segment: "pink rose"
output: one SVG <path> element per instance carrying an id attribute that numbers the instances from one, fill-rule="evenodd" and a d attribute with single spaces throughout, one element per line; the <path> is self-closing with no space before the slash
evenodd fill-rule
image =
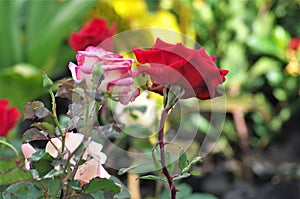
<path id="1" fill-rule="evenodd" d="M 124 59 L 121 55 L 106 51 L 99 47 L 95 47 L 91 46 L 82 51 L 78 51 L 76 58 L 78 65 L 71 62 L 69 64 L 69 68 L 75 81 L 79 81 L 85 79 L 88 87 L 92 89 L 93 77 L 93 69 L 95 65 L 102 63 L 103 79 L 99 87 L 95 88 L 99 91 L 110 95 L 113 97 L 117 97 L 121 103 L 125 105 L 134 100 L 139 94 L 139 89 L 132 86 L 134 82 L 134 78 L 138 73 L 131 70 L 133 59 Z"/>
<path id="2" fill-rule="evenodd" d="M 107 23 L 106 21 L 102 19 L 94 18 L 94 19 L 90 21 L 78 32 L 72 33 L 69 40 L 69 43 L 72 48 L 73 49 L 77 51 L 82 50 L 89 46 L 96 46 L 100 44 L 100 43 L 108 38 L 110 38 L 114 33 L 116 28 L 116 24 L 115 23 L 109 28 Z"/>

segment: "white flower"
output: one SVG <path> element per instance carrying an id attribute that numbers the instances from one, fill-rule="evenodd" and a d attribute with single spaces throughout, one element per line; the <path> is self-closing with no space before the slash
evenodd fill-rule
<path id="1" fill-rule="evenodd" d="M 130 105 L 125 106 L 120 103 L 119 102 L 116 106 L 115 111 L 117 117 L 120 122 L 126 125 L 138 124 L 143 126 L 148 127 L 152 125 L 156 118 L 156 111 L 157 105 L 154 99 L 148 98 L 148 91 L 144 91 L 135 99 L 134 103 L 133 101 Z M 137 117 L 135 118 L 134 118 L 130 115 L 134 115 Z M 145 112 L 142 111 L 143 108 L 145 108 Z"/>
<path id="2" fill-rule="evenodd" d="M 83 160 L 86 160 L 86 162 L 79 166 L 74 178 L 75 180 L 79 180 L 83 184 L 88 183 L 92 179 L 96 177 L 105 178 L 109 179 L 110 175 L 107 172 L 103 167 L 102 164 L 104 164 L 108 157 L 101 151 L 103 146 L 97 142 L 91 141 L 87 147 L 82 157 Z M 63 157 L 66 159 L 68 158 L 69 154 L 73 153 L 80 145 L 84 139 L 84 135 L 77 133 L 70 132 L 66 133 L 65 142 L 65 147 L 67 151 L 66 155 Z M 47 144 L 45 150 L 47 152 L 53 157 L 56 158 L 61 150 L 62 146 L 62 142 L 61 137 L 51 138 Z M 36 150 L 28 143 L 22 144 L 21 148 L 23 153 L 25 157 L 25 165 L 26 169 L 30 169 L 30 163 L 28 160 Z M 75 164 L 74 158 L 72 158 L 71 161 L 72 164 Z"/>

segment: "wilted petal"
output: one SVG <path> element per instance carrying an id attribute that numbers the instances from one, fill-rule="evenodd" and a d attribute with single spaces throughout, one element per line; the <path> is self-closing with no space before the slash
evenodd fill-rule
<path id="1" fill-rule="evenodd" d="M 128 94 L 121 95 L 119 96 L 119 100 L 121 104 L 126 105 L 131 102 L 135 100 L 138 95 L 139 97 L 140 91 L 139 89 L 132 86 L 129 88 L 131 88 L 130 92 L 126 93 Z"/>

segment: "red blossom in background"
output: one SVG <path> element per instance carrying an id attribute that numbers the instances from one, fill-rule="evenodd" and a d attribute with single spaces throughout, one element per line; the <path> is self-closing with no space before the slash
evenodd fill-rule
<path id="1" fill-rule="evenodd" d="M 291 50 L 298 51 L 296 50 L 300 49 L 300 37 L 293 37 L 290 42 L 288 46 L 289 49 Z"/>
<path id="2" fill-rule="evenodd" d="M 110 28 L 109 28 L 107 23 L 104 19 L 95 18 L 94 19 L 90 21 L 84 26 L 82 28 L 79 32 L 76 32 L 72 33 L 69 39 L 69 43 L 72 48 L 76 51 L 80 51 L 85 50 L 86 47 L 91 46 L 97 46 L 103 41 L 110 37 L 114 34 L 116 28 L 116 24 L 114 22 Z"/>
<path id="3" fill-rule="evenodd" d="M 217 68 L 215 64 L 214 65 L 215 56 L 209 56 L 203 48 L 196 50 L 187 48 L 180 43 L 174 45 L 166 43 L 158 38 L 150 50 L 142 50 L 138 48 L 134 48 L 133 51 L 138 61 L 144 64 L 149 63 L 151 67 L 143 66 L 138 66 L 139 71 L 150 75 L 152 85 L 148 88 L 149 90 L 163 95 L 163 88 L 172 85 L 178 85 L 184 88 L 185 92 L 182 98 L 196 97 L 203 100 L 213 98 L 222 95 L 222 92 L 217 87 L 225 81 L 225 77 L 228 71 Z"/>
<path id="4" fill-rule="evenodd" d="M 14 107 L 8 108 L 9 101 L 5 99 L 1 99 L 0 102 L 0 136 L 3 137 L 7 136 L 7 135 L 11 129 L 15 126 L 20 115 L 20 114 L 16 107 Z"/>

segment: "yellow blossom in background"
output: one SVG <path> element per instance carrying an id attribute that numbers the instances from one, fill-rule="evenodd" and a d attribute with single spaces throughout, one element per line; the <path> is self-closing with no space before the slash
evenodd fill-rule
<path id="1" fill-rule="evenodd" d="M 295 60 L 297 59 L 290 61 L 288 65 L 286 66 L 285 70 L 288 74 L 292 75 L 296 75 L 295 76 L 300 74 L 300 67 L 299 60 Z"/>
<path id="2" fill-rule="evenodd" d="M 177 23 L 175 15 L 168 11 L 164 10 L 160 10 L 152 13 L 149 12 L 132 22 L 132 27 L 135 28 L 145 28 L 150 27 L 157 28 L 159 29 L 154 29 L 152 30 L 153 34 L 157 37 L 163 38 L 165 42 L 174 43 L 180 42 L 182 41 L 182 37 L 177 33 L 180 33 L 180 29 L 178 23 Z M 158 30 L 160 29 L 158 28 L 171 30 L 167 36 L 166 37 L 166 32 L 163 30 Z"/>
<path id="3" fill-rule="evenodd" d="M 150 28 L 148 27 L 166 29 L 171 30 L 176 32 L 171 34 L 166 37 L 166 31 L 161 31 L 157 29 L 153 29 L 153 34 L 157 37 L 164 38 L 165 41 L 171 43 L 181 42 L 182 39 L 179 33 L 180 29 L 176 19 L 176 16 L 170 12 L 166 10 L 160 10 L 153 12 L 148 11 L 147 5 L 144 0 L 112 0 L 111 3 L 117 14 L 126 19 L 129 23 L 131 28 Z"/>
<path id="4" fill-rule="evenodd" d="M 143 0 L 111 0 L 109 1 L 116 12 L 116 13 L 122 17 L 127 19 L 130 21 L 140 17 L 145 13 L 148 12 L 146 2 Z"/>
<path id="5" fill-rule="evenodd" d="M 204 5 L 205 7 L 206 1 L 205 0 L 194 0 L 193 2 L 193 6 L 197 9 L 201 9 Z"/>
<path id="6" fill-rule="evenodd" d="M 299 75 L 300 73 L 300 39 L 299 37 L 296 37 L 292 38 L 288 46 L 288 48 L 286 52 L 286 56 L 289 62 L 285 69 L 286 72 L 291 75 Z"/>
<path id="7" fill-rule="evenodd" d="M 153 35 L 153 40 L 159 37 L 165 41 L 174 44 L 180 42 L 190 48 L 195 48 L 195 43 L 196 33 L 194 27 L 193 16 L 186 14 L 191 12 L 191 8 L 188 2 L 173 0 L 162 0 L 156 5 L 155 10 L 150 11 L 146 0 L 109 0 L 105 1 L 100 1 L 98 5 L 93 8 L 89 14 L 89 18 L 93 18 L 96 17 L 106 19 L 110 23 L 117 22 L 117 33 L 132 29 L 145 28 L 149 28 L 150 35 Z M 202 0 L 197 3 L 199 4 L 203 4 Z"/>

